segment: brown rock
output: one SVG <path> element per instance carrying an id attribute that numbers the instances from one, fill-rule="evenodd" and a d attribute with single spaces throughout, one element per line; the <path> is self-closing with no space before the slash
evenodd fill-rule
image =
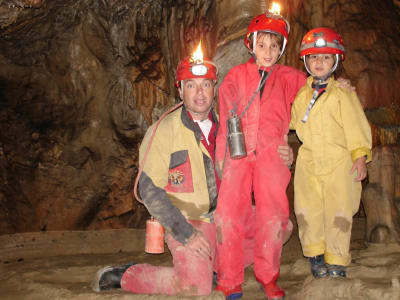
<path id="1" fill-rule="evenodd" d="M 400 205 L 399 201 L 400 197 L 400 146 L 380 146 L 373 149 L 373 160 L 368 166 L 369 181 L 363 191 L 363 203 L 367 218 L 366 236 L 367 242 L 378 243 L 400 242 Z"/>

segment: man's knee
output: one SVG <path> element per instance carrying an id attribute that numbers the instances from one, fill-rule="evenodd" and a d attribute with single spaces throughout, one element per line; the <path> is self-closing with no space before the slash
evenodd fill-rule
<path id="1" fill-rule="evenodd" d="M 212 283 L 213 273 L 211 265 L 209 266 L 204 262 L 199 262 L 196 267 L 196 262 L 192 262 L 187 268 L 184 273 L 179 274 L 179 280 L 184 294 L 199 295 L 207 295 L 211 293 L 212 289 Z"/>

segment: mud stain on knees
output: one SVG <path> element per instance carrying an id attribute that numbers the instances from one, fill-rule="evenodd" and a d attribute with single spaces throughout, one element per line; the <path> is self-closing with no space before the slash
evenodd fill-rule
<path id="1" fill-rule="evenodd" d="M 222 244 L 223 240 L 223 236 L 221 231 L 221 227 L 219 226 L 217 226 L 216 229 L 216 236 L 217 242 L 218 244 Z"/>
<path id="2" fill-rule="evenodd" d="M 281 240 L 282 232 L 282 222 L 278 221 L 274 222 L 269 222 L 272 224 L 268 226 L 272 227 L 271 228 L 271 236 L 273 239 L 273 241 L 279 241 Z"/>
<path id="3" fill-rule="evenodd" d="M 282 232 L 282 227 L 280 227 L 277 234 L 277 240 L 281 241 L 279 240 L 281 240 Z"/>
<path id="4" fill-rule="evenodd" d="M 343 217 L 337 216 L 334 221 L 334 226 L 338 228 L 343 232 L 347 232 L 349 231 L 351 227 L 351 223 L 350 221 Z"/>
<path id="5" fill-rule="evenodd" d="M 298 214 L 296 218 L 297 218 L 298 227 L 301 228 L 307 228 L 308 226 L 308 224 L 305 219 L 303 214 Z"/>

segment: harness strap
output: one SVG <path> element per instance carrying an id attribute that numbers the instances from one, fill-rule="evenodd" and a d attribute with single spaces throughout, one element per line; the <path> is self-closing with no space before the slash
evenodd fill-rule
<path id="1" fill-rule="evenodd" d="M 265 84 L 267 80 L 271 74 L 275 67 L 275 65 L 274 64 L 269 73 L 268 71 L 267 75 L 265 77 L 262 75 L 257 88 L 252 97 L 242 112 L 239 117 L 239 119 L 243 117 L 243 116 L 250 106 L 261 89 Z M 226 159 L 228 148 L 228 137 L 227 135 L 226 142 L 224 158 L 222 166 L 221 175 L 221 179 Z M 235 101 L 233 104 L 233 107 L 235 107 L 229 111 L 233 114 L 237 113 L 236 112 L 237 106 Z"/>
<path id="2" fill-rule="evenodd" d="M 240 118 L 242 118 L 245 113 L 248 109 L 261 89 L 265 84 L 267 80 L 271 74 L 274 68 L 275 68 L 275 64 L 271 69 L 270 72 L 268 72 L 266 76 L 262 76 L 258 86 L 251 99 L 246 106 L 239 117 Z"/>
<path id="3" fill-rule="evenodd" d="M 308 119 L 310 113 L 315 103 L 318 99 L 325 91 L 325 89 L 320 93 L 319 94 L 320 88 L 320 84 L 317 84 L 312 96 L 312 99 L 311 99 L 306 112 L 304 116 L 301 121 L 304 123 L 306 123 Z"/>

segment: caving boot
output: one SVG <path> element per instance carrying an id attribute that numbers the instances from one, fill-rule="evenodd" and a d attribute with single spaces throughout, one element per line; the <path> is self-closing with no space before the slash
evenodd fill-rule
<path id="1" fill-rule="evenodd" d="M 312 275 L 316 278 L 322 278 L 327 276 L 328 274 L 328 270 L 326 265 L 324 261 L 324 254 L 313 257 L 310 257 L 309 260 L 311 264 L 311 271 Z"/>
<path id="2" fill-rule="evenodd" d="M 268 300 L 283 300 L 285 297 L 285 293 L 282 288 L 279 287 L 276 282 L 278 276 L 275 276 L 270 282 L 266 284 L 262 283 L 263 288 Z"/>
<path id="3" fill-rule="evenodd" d="M 226 300 L 232 300 L 239 299 L 242 297 L 243 293 L 241 285 L 240 285 L 233 287 L 224 287 L 218 284 L 215 290 L 220 291 L 225 294 Z"/>
<path id="4" fill-rule="evenodd" d="M 341 277 L 345 278 L 346 276 L 346 267 L 341 265 L 333 265 L 327 264 L 327 271 L 329 276 L 334 278 Z"/>
<path id="5" fill-rule="evenodd" d="M 92 289 L 97 292 L 108 290 L 112 289 L 121 288 L 120 284 L 122 277 L 125 272 L 130 266 L 135 265 L 135 263 L 129 263 L 124 265 L 114 266 L 108 266 L 101 269 L 97 272 L 92 282 Z"/>

